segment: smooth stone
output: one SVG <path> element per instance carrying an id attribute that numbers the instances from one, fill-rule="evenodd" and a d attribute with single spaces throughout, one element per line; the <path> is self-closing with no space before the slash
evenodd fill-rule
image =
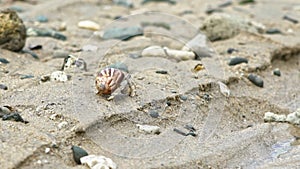
<path id="1" fill-rule="evenodd" d="M 248 59 L 240 57 L 233 57 L 235 58 L 231 58 L 228 63 L 229 66 L 232 66 L 243 63 L 248 63 Z"/>
<path id="2" fill-rule="evenodd" d="M 21 75 L 20 78 L 21 80 L 25 79 L 34 78 L 34 76 L 32 75 Z"/>
<path id="3" fill-rule="evenodd" d="M 46 37 L 50 37 L 61 40 L 66 40 L 67 38 L 66 36 L 56 31 L 51 29 L 37 28 L 36 28 L 31 27 L 27 28 L 26 32 L 27 36 L 35 36 Z"/>
<path id="4" fill-rule="evenodd" d="M 116 62 L 116 63 L 109 65 L 108 68 L 113 68 L 121 70 L 128 73 L 129 72 L 128 67 L 127 65 L 121 62 Z"/>
<path id="5" fill-rule="evenodd" d="M 42 45 L 36 44 L 38 45 L 29 45 L 28 49 L 29 48 L 31 50 L 37 50 L 42 49 Z"/>
<path id="6" fill-rule="evenodd" d="M 161 27 L 166 29 L 169 30 L 171 29 L 170 25 L 166 23 L 162 22 L 141 22 L 142 27 L 152 26 L 157 27 Z"/>
<path id="7" fill-rule="evenodd" d="M 238 50 L 233 48 L 228 48 L 227 51 L 228 54 L 232 54 L 234 52 L 238 52 Z"/>
<path id="8" fill-rule="evenodd" d="M 6 9 L 1 11 L 0 12 L 0 39 L 0 48 L 9 50 L 14 51 L 20 51 L 24 47 L 26 40 L 26 30 L 25 26 L 22 21 L 19 17 L 16 12 L 10 9 Z"/>
<path id="9" fill-rule="evenodd" d="M 0 84 L 0 89 L 4 90 L 8 90 L 8 87 L 6 85 L 2 84 Z"/>
<path id="10" fill-rule="evenodd" d="M 208 40 L 206 35 L 202 34 L 198 34 L 183 47 L 182 50 L 187 51 L 191 50 L 192 51 L 197 55 L 196 60 L 200 60 L 200 58 L 205 57 L 211 57 L 216 54 L 213 49 L 208 46 Z"/>
<path id="11" fill-rule="evenodd" d="M 273 74 L 277 76 L 281 76 L 281 72 L 279 68 L 277 68 L 273 70 Z"/>
<path id="12" fill-rule="evenodd" d="M 156 126 L 148 125 L 144 125 L 136 124 L 137 127 L 142 131 L 148 134 L 159 134 L 160 132 L 160 127 Z"/>
<path id="13" fill-rule="evenodd" d="M 265 33 L 268 34 L 281 34 L 282 33 L 279 29 L 275 28 L 271 28 L 267 29 Z"/>
<path id="14" fill-rule="evenodd" d="M 89 168 L 94 169 L 117 169 L 117 167 L 116 163 L 114 163 L 111 159 L 104 156 L 88 155 L 89 156 L 85 156 L 81 158 L 80 159 L 80 160 L 82 164 L 86 164 Z"/>
<path id="15" fill-rule="evenodd" d="M 160 74 L 168 74 L 168 71 L 164 70 L 158 70 L 156 71 L 155 72 L 155 73 Z"/>
<path id="16" fill-rule="evenodd" d="M 18 122 L 28 123 L 28 121 L 26 121 L 22 118 L 20 114 L 15 112 L 15 113 L 6 114 L 2 116 L 2 119 L 3 121 L 10 120 Z"/>
<path id="17" fill-rule="evenodd" d="M 179 96 L 181 100 L 185 101 L 189 98 L 185 95 L 181 95 Z"/>
<path id="18" fill-rule="evenodd" d="M 287 117 L 285 116 L 287 115 L 279 115 L 272 112 L 266 112 L 264 116 L 264 121 L 267 122 L 285 122 Z"/>
<path id="19" fill-rule="evenodd" d="M 73 154 L 73 158 L 74 160 L 77 164 L 81 164 L 81 160 L 79 160 L 83 157 L 88 156 L 88 153 L 83 149 L 77 146 L 75 146 L 73 145 L 71 149 L 72 149 Z"/>
<path id="20" fill-rule="evenodd" d="M 166 47 L 155 46 L 151 46 L 149 47 L 148 47 L 143 50 L 141 55 L 144 57 L 162 57 L 167 58 L 167 57 L 176 59 L 177 60 L 191 60 L 195 59 L 195 53 L 191 51 L 187 51 L 179 50 L 170 49 Z"/>
<path id="21" fill-rule="evenodd" d="M 102 38 L 107 40 L 108 39 L 114 39 L 127 40 L 135 36 L 138 36 L 143 35 L 143 28 L 139 26 L 130 26 L 132 27 L 116 28 L 111 28 L 104 31 Z"/>
<path id="22" fill-rule="evenodd" d="M 7 107 L 3 106 L 4 107 L 0 107 L 0 118 L 4 117 L 2 116 L 4 115 L 12 113 L 11 112 Z"/>
<path id="23" fill-rule="evenodd" d="M 249 74 L 248 77 L 249 80 L 254 84 L 259 87 L 263 87 L 264 83 L 261 77 L 258 76 L 254 74 Z"/>
<path id="24" fill-rule="evenodd" d="M 0 58 L 0 63 L 6 64 L 10 63 L 7 59 L 3 58 Z"/>
<path id="25" fill-rule="evenodd" d="M 255 3 L 255 0 L 240 0 L 239 3 L 241 5 L 247 4 L 250 3 Z"/>
<path id="26" fill-rule="evenodd" d="M 155 110 L 151 110 L 150 109 L 149 114 L 152 118 L 158 118 L 159 117 L 159 113 Z"/>
<path id="27" fill-rule="evenodd" d="M 78 27 L 81 28 L 86 29 L 93 30 L 95 31 L 100 29 L 100 25 L 93 21 L 87 20 L 83 20 L 85 21 L 81 21 L 78 23 Z"/>
<path id="28" fill-rule="evenodd" d="M 132 1 L 130 0 L 113 0 L 113 3 L 117 5 L 123 6 L 129 8 L 133 8 L 134 6 Z"/>
<path id="29" fill-rule="evenodd" d="M 46 16 L 40 15 L 36 17 L 36 20 L 39 22 L 44 23 L 48 22 L 48 18 Z"/>

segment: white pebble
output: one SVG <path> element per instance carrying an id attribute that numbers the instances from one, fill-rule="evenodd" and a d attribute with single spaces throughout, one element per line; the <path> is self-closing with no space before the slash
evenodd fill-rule
<path id="1" fill-rule="evenodd" d="M 46 147 L 48 148 L 45 148 L 45 152 L 47 155 L 50 151 L 50 148 Z"/>
<path id="2" fill-rule="evenodd" d="M 52 114 L 49 118 L 52 120 L 56 120 L 56 119 L 58 116 L 58 114 Z"/>
<path id="3" fill-rule="evenodd" d="M 286 115 L 279 115 L 272 112 L 266 112 L 264 116 L 264 121 L 269 122 L 285 122 L 287 118 Z"/>
<path id="4" fill-rule="evenodd" d="M 65 72 L 61 71 L 56 71 L 52 73 L 50 77 L 51 82 L 52 81 L 65 82 L 68 80 L 68 77 Z"/>
<path id="5" fill-rule="evenodd" d="M 225 96 L 228 97 L 230 96 L 230 91 L 226 84 L 223 83 L 219 81 L 218 83 L 220 88 L 221 93 Z"/>
<path id="6" fill-rule="evenodd" d="M 100 26 L 96 23 L 92 21 L 88 20 L 83 20 L 85 21 L 81 21 L 78 23 L 78 27 L 80 28 L 92 30 L 99 30 L 100 28 Z"/>
<path id="7" fill-rule="evenodd" d="M 109 158 L 103 156 L 89 155 L 87 156 L 83 156 L 85 157 L 80 158 L 81 163 L 84 164 L 88 165 L 91 169 L 116 169 L 117 167 L 117 165 Z"/>
<path id="8" fill-rule="evenodd" d="M 151 47 L 148 47 L 143 50 L 141 55 L 144 57 L 167 57 L 174 58 L 178 60 L 190 60 L 195 58 L 195 53 L 191 51 L 176 50 L 167 48 L 168 47 L 153 46 L 149 46 Z"/>
<path id="9" fill-rule="evenodd" d="M 300 109 L 299 107 L 296 111 L 287 115 L 286 121 L 292 124 L 294 124 L 299 125 L 300 123 Z"/>
<path id="10" fill-rule="evenodd" d="M 62 122 L 58 124 L 58 128 L 61 129 L 67 126 L 69 124 L 65 121 Z"/>
<path id="11" fill-rule="evenodd" d="M 159 134 L 160 132 L 160 127 L 157 126 L 145 125 L 136 124 L 137 127 L 142 131 L 146 132 L 148 134 Z"/>

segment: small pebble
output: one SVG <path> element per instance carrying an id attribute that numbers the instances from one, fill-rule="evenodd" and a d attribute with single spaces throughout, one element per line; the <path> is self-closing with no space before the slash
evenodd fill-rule
<path id="1" fill-rule="evenodd" d="M 143 28 L 139 26 L 132 26 L 130 27 L 116 28 L 111 28 L 104 31 L 102 38 L 105 39 L 114 39 L 127 40 L 135 36 L 138 36 L 143 35 Z"/>
<path id="2" fill-rule="evenodd" d="M 21 75 L 20 78 L 21 80 L 25 79 L 34 78 L 34 76 L 32 75 Z"/>
<path id="3" fill-rule="evenodd" d="M 148 134 L 160 134 L 160 127 L 157 126 L 145 125 L 136 124 L 137 127 L 142 131 L 143 131 Z"/>
<path id="4" fill-rule="evenodd" d="M 80 158 L 85 157 L 83 156 L 88 156 L 88 153 L 83 149 L 77 146 L 72 146 L 72 148 L 71 148 L 73 153 L 73 157 L 75 161 L 77 164 L 81 164 Z"/>
<path id="5" fill-rule="evenodd" d="M 65 121 L 64 121 L 60 123 L 59 122 L 58 127 L 60 129 L 64 128 L 69 124 Z"/>
<path id="6" fill-rule="evenodd" d="M 45 152 L 47 155 L 50 151 L 50 148 L 46 147 L 48 148 L 45 148 Z"/>
<path id="7" fill-rule="evenodd" d="M 233 57 L 235 58 L 231 58 L 228 63 L 229 66 L 232 66 L 243 63 L 248 63 L 248 59 L 240 57 Z"/>
<path id="8" fill-rule="evenodd" d="M 8 90 L 8 87 L 6 85 L 2 84 L 0 84 L 0 89 L 4 90 Z"/>
<path id="9" fill-rule="evenodd" d="M 156 71 L 155 72 L 155 73 L 160 74 L 168 74 L 168 71 L 164 70 L 158 70 Z"/>
<path id="10" fill-rule="evenodd" d="M 281 34 L 282 33 L 279 29 L 275 28 L 270 28 L 266 30 L 266 34 Z"/>
<path id="11" fill-rule="evenodd" d="M 0 63 L 6 64 L 10 63 L 7 59 L 3 58 L 0 58 Z"/>
<path id="12" fill-rule="evenodd" d="M 300 109 L 299 107 L 296 111 L 287 115 L 286 121 L 292 124 L 299 125 L 300 125 Z"/>
<path id="13" fill-rule="evenodd" d="M 281 72 L 279 68 L 277 68 L 273 70 L 273 74 L 277 76 L 281 76 Z"/>
<path id="14" fill-rule="evenodd" d="M 36 17 L 36 20 L 39 22 L 44 23 L 48 22 L 48 18 L 46 16 L 40 15 Z"/>
<path id="15" fill-rule="evenodd" d="M 286 115 L 279 115 L 272 112 L 266 112 L 264 116 L 264 121 L 267 122 L 285 122 L 286 120 Z"/>
<path id="16" fill-rule="evenodd" d="M 189 98 L 185 95 L 181 95 L 179 96 L 181 100 L 185 101 Z"/>
<path id="17" fill-rule="evenodd" d="M 31 50 L 37 50 L 42 49 L 42 45 L 38 45 L 40 44 L 36 45 L 30 45 L 29 48 Z"/>
<path id="18" fill-rule="evenodd" d="M 219 81 L 220 82 L 216 82 L 219 84 L 220 90 L 220 91 L 224 96 L 229 97 L 230 95 L 230 91 L 226 84 L 223 83 Z"/>
<path id="19" fill-rule="evenodd" d="M 152 118 L 158 118 L 159 117 L 159 113 L 155 110 L 151 110 L 150 109 L 149 114 Z"/>
<path id="20" fill-rule="evenodd" d="M 295 24 L 297 24 L 299 21 L 289 16 L 285 15 L 284 14 L 283 19 L 291 22 Z"/>
<path id="21" fill-rule="evenodd" d="M 261 77 L 258 76 L 254 74 L 249 74 L 248 77 L 249 80 L 254 84 L 259 87 L 263 87 L 264 83 Z"/>
<path id="22" fill-rule="evenodd" d="M 51 29 L 37 28 L 36 28 L 31 27 L 27 28 L 26 32 L 27 36 L 35 36 L 46 37 L 50 37 L 61 40 L 66 40 L 67 38 L 66 36 L 56 31 Z"/>
<path id="23" fill-rule="evenodd" d="M 113 0 L 114 4 L 122 6 L 129 8 L 133 8 L 134 6 L 132 1 L 130 0 Z"/>
<path id="24" fill-rule="evenodd" d="M 104 156 L 88 155 L 89 156 L 85 156 L 80 159 L 80 160 L 82 164 L 86 164 L 86 165 L 90 167 L 88 168 L 95 169 L 117 169 L 117 166 L 111 159 Z"/>
<path id="25" fill-rule="evenodd" d="M 227 51 L 228 54 L 232 54 L 234 52 L 238 52 L 238 50 L 233 48 L 228 48 Z"/>
<path id="26" fill-rule="evenodd" d="M 144 0 L 140 3 L 143 4 L 150 2 L 166 2 L 170 4 L 176 4 L 176 0 Z"/>
<path id="27" fill-rule="evenodd" d="M 50 76 L 50 80 L 53 81 L 64 82 L 68 81 L 68 77 L 65 72 L 61 71 L 57 71 L 53 72 Z"/>
<path id="28" fill-rule="evenodd" d="M 129 57 L 133 59 L 137 59 L 142 57 L 142 55 L 137 53 L 131 53 L 130 52 Z"/>
<path id="29" fill-rule="evenodd" d="M 192 125 L 188 124 L 183 127 L 191 131 L 196 131 L 196 130 Z"/>
<path id="30" fill-rule="evenodd" d="M 254 0 L 240 0 L 239 3 L 240 4 L 242 5 L 250 3 L 254 3 L 256 1 Z"/>
<path id="31" fill-rule="evenodd" d="M 93 30 L 95 31 L 100 29 L 100 25 L 95 22 L 88 20 L 83 20 L 85 21 L 81 21 L 78 23 L 78 27 L 81 28 L 86 29 Z"/>
<path id="32" fill-rule="evenodd" d="M 6 114 L 2 116 L 2 120 L 4 121 L 8 120 L 12 120 L 18 122 L 22 122 L 26 124 L 27 123 L 29 122 L 27 121 L 26 121 L 22 118 L 20 114 L 15 112 L 15 113 Z"/>

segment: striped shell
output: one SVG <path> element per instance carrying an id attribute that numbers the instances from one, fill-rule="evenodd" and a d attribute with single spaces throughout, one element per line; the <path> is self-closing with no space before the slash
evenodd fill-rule
<path id="1" fill-rule="evenodd" d="M 119 87 L 125 76 L 123 72 L 121 70 L 113 68 L 105 68 L 98 73 L 96 77 L 96 87 L 98 91 L 98 94 L 103 95 L 109 95 L 111 94 Z"/>

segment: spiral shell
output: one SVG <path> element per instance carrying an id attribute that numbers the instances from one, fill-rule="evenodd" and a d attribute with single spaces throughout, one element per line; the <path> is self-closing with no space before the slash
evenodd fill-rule
<path id="1" fill-rule="evenodd" d="M 104 68 L 106 69 L 102 70 L 97 74 L 96 79 L 96 87 L 98 91 L 98 94 L 103 95 L 110 95 L 119 87 L 121 83 L 124 79 L 125 75 L 124 74 L 121 70 L 113 68 Z"/>

